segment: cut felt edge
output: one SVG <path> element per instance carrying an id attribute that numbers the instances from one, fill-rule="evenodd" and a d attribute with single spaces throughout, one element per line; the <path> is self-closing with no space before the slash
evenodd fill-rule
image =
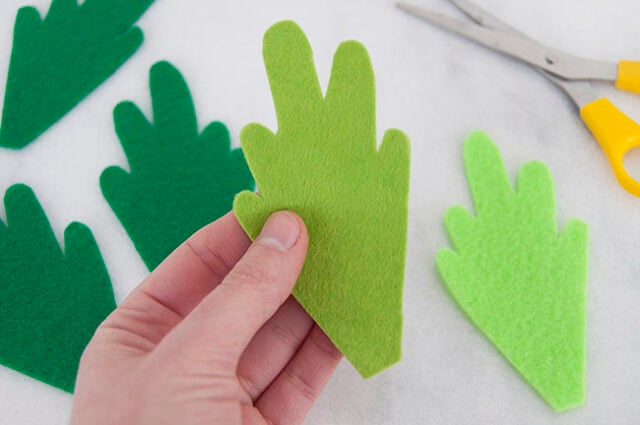
<path id="1" fill-rule="evenodd" d="M 200 130 L 192 94 L 186 80 L 177 68 L 166 60 L 154 63 L 149 72 L 149 87 L 152 110 L 148 117 L 137 105 L 129 101 L 120 102 L 114 109 L 113 116 L 115 129 L 126 156 L 130 172 L 116 166 L 106 168 L 99 179 L 103 195 L 128 234 L 148 269 L 152 270 L 181 243 L 200 228 L 229 212 L 235 195 L 242 190 L 256 187 L 243 155 L 242 149 L 232 149 L 229 130 L 222 122 L 213 121 Z"/>
<path id="2" fill-rule="evenodd" d="M 89 228 L 81 223 L 73 222 L 66 227 L 62 243 L 56 238 L 45 212 L 31 188 L 23 184 L 15 184 L 6 191 L 4 198 L 7 219 L 0 223 L 0 242 L 3 266 L 0 290 L 2 297 L 0 312 L 0 360 L 2 364 L 23 374 L 67 392 L 73 392 L 77 369 L 81 354 L 99 324 L 116 307 L 112 285 L 98 246 Z M 16 243 L 16 238 L 23 238 L 31 243 Z M 73 325 L 66 323 L 71 316 Z M 60 326 L 67 326 L 67 330 L 60 330 Z M 8 272 L 12 279 L 6 279 Z"/>
<path id="3" fill-rule="evenodd" d="M 108 79 L 138 50 L 144 39 L 142 29 L 133 25 L 155 0 L 130 0 L 126 6 L 121 4 L 116 14 L 109 10 L 108 0 L 86 0 L 78 4 L 78 0 L 53 0 L 44 18 L 34 6 L 26 6 L 18 9 L 13 34 L 13 40 L 0 127 L 0 146 L 12 149 L 21 149 L 38 138 L 58 122 Z M 65 72 L 58 71 L 64 61 Z M 95 21 L 96 16 L 100 16 L 99 26 Z M 67 59 L 58 63 L 59 56 Z M 93 59 L 92 66 L 84 65 Z M 87 59 L 84 64 L 82 58 Z"/>
<path id="4" fill-rule="evenodd" d="M 375 87 L 373 71 L 366 48 L 356 41 L 342 42 L 334 55 L 326 96 L 321 91 L 310 42 L 297 24 L 286 20 L 270 27 L 264 37 L 263 54 L 276 111 L 277 133 L 256 123 L 243 128 L 241 144 L 260 191 L 259 196 L 246 191 L 236 196 L 234 210 L 244 230 L 254 239 L 269 215 L 280 210 L 290 210 L 301 216 L 307 226 L 311 243 L 305 265 L 292 294 L 362 376 L 370 376 L 394 364 L 400 358 L 402 335 L 402 290 L 406 251 L 406 232 L 409 166 L 408 141 L 400 131 L 387 132 L 378 151 L 375 124 Z M 368 191 L 362 189 L 363 178 L 370 182 Z M 376 251 L 365 247 L 382 244 Z M 358 206 L 345 208 L 345 201 Z M 336 167 L 336 173 L 327 172 L 330 167 Z M 349 177 L 359 176 L 356 182 Z"/>
<path id="5" fill-rule="evenodd" d="M 444 223 L 453 249 L 446 248 L 438 250 L 436 260 L 438 272 L 448 293 L 455 301 L 457 306 L 473 324 L 494 346 L 520 375 L 555 411 L 560 412 L 583 404 L 585 395 L 586 343 L 586 286 L 588 266 L 588 226 L 578 219 L 569 219 L 559 233 L 555 209 L 555 197 L 552 178 L 546 165 L 538 161 L 529 162 L 522 166 L 519 172 L 515 191 L 496 146 L 483 132 L 473 132 L 465 142 L 465 166 L 472 191 L 476 214 L 472 215 L 462 206 L 449 208 L 444 217 Z M 548 367 L 563 365 L 562 373 L 568 380 L 559 384 L 566 385 L 565 393 L 549 392 L 549 378 L 532 372 L 530 363 L 522 363 L 522 354 L 503 344 L 505 339 L 490 329 L 484 329 L 480 323 L 487 323 L 481 312 L 473 302 L 465 306 L 473 296 L 472 291 L 465 295 L 466 290 L 459 280 L 468 272 L 458 272 L 469 253 L 469 245 L 460 255 L 461 246 L 469 244 L 468 234 L 474 232 L 474 226 L 481 227 L 479 220 L 487 220 L 487 213 L 494 220 L 500 219 L 478 208 L 478 202 L 483 192 L 474 178 L 492 182 L 491 174 L 498 181 L 499 190 L 487 195 L 493 203 L 501 196 L 511 196 L 511 201 L 519 203 L 531 203 L 531 199 L 551 203 L 539 209 L 544 213 L 544 220 L 554 224 L 543 229 L 554 234 L 552 242 L 557 247 L 559 255 L 568 251 L 569 255 L 554 272 L 574 280 L 560 283 L 566 285 L 577 284 L 574 295 L 559 300 L 553 299 L 558 308 L 566 307 L 566 302 L 571 301 L 572 321 L 564 324 L 563 333 L 570 332 L 573 350 L 581 351 L 578 357 L 571 356 L 566 366 L 562 358 Z M 481 156 L 487 154 L 494 158 L 487 160 L 494 170 L 482 173 L 478 169 L 471 173 L 473 155 Z M 456 235 L 467 239 L 460 245 Z M 566 292 L 559 292 L 557 296 L 567 296 Z M 489 205 L 485 205 L 483 210 L 488 211 Z M 545 328 L 535 328 L 538 333 Z M 547 322 L 554 319 L 542 318 Z M 540 207 L 532 204 L 533 209 Z M 455 275 L 449 275 L 454 270 Z M 498 309 L 494 314 L 500 314 Z"/>
<path id="6" fill-rule="evenodd" d="M 351 351 L 342 344 L 339 339 L 333 338 L 331 332 L 328 332 L 318 321 L 315 306 L 309 305 L 305 300 L 300 298 L 297 294 L 295 285 L 292 294 L 309 315 L 323 331 L 332 342 L 343 354 L 360 375 L 363 379 L 368 379 L 391 367 L 399 362 L 402 358 L 402 333 L 400 333 L 396 344 L 393 344 L 393 350 L 386 351 L 389 355 L 381 357 L 379 363 L 384 363 L 385 367 L 381 368 L 377 367 L 368 367 L 357 361 L 353 361 L 348 358 L 352 357 Z M 267 220 L 270 214 L 257 214 L 250 216 L 244 215 L 235 215 L 241 226 L 252 241 L 257 238 L 264 224 Z M 233 211 L 235 211 L 239 208 L 247 208 L 240 205 L 246 202 L 261 202 L 258 192 L 244 191 L 236 195 L 234 202 Z M 403 321 L 402 311 L 399 317 L 401 326 Z M 286 209 L 295 213 L 295 208 Z M 400 296 L 400 303 L 402 306 L 402 293 Z M 404 268 L 403 270 L 403 281 L 404 279 Z"/>
<path id="7" fill-rule="evenodd" d="M 547 398 L 544 390 L 535 385 L 520 371 L 514 363 L 512 356 L 499 345 L 497 340 L 489 334 L 485 333 L 481 327 L 476 322 L 471 314 L 460 304 L 449 286 L 445 283 L 445 287 L 448 295 L 454 300 L 457 309 L 472 325 L 490 344 L 504 360 L 507 360 L 507 367 L 514 371 L 519 379 L 527 386 L 532 393 L 538 396 L 541 402 L 547 403 L 555 412 L 560 413 L 576 408 L 580 407 L 585 404 L 586 390 L 584 375 L 584 371 L 586 371 L 586 357 L 583 355 L 582 368 L 583 369 L 581 391 L 573 394 L 570 401 L 566 402 L 558 403 Z M 459 255 L 452 249 L 444 248 L 437 251 L 436 264 L 444 263 Z M 446 278 L 440 266 L 436 267 L 439 276 L 442 281 L 446 283 Z M 585 341 L 586 341 L 586 332 L 583 333 Z"/>

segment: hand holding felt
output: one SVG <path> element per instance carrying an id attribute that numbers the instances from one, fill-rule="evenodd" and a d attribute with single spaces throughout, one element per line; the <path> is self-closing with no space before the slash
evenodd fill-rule
<path id="1" fill-rule="evenodd" d="M 354 41 L 342 42 L 335 55 L 329 86 L 323 99 L 309 44 L 302 30 L 294 22 L 281 22 L 270 28 L 264 36 L 263 54 L 277 114 L 278 130 L 276 134 L 258 124 L 247 125 L 241 135 L 241 144 L 260 191 L 259 195 L 244 191 L 235 198 L 234 210 L 241 224 L 252 239 L 256 237 L 267 217 L 275 211 L 288 209 L 300 214 L 308 228 L 310 243 L 306 264 L 293 292 L 296 298 L 360 373 L 364 377 L 372 376 L 400 359 L 402 328 L 402 293 L 405 256 L 409 178 L 409 142 L 400 130 L 387 130 L 380 149 L 376 149 L 375 92 L 373 71 L 365 47 Z"/>
<path id="2" fill-rule="evenodd" d="M 525 164 L 518 173 L 517 190 L 513 190 L 496 146 L 484 133 L 472 133 L 464 144 L 464 161 L 476 211 L 476 217 L 461 207 L 453 207 L 445 214 L 445 224 L 455 250 L 441 249 L 437 256 L 437 266 L 450 293 L 469 317 L 524 377 L 556 411 L 582 405 L 584 398 L 586 289 L 588 230 L 583 222 L 573 219 L 568 221 L 563 231 L 558 234 L 552 177 L 544 164 L 535 161 Z"/>
<path id="3" fill-rule="evenodd" d="M 106 199 L 126 229 L 148 268 L 152 270 L 181 243 L 197 230 L 230 211 L 236 193 L 254 187 L 254 181 L 240 149 L 231 150 L 228 130 L 221 122 L 212 122 L 199 135 L 195 109 L 188 87 L 180 72 L 167 62 L 160 62 L 151 67 L 150 84 L 154 116 L 152 125 L 132 102 L 122 102 L 114 110 L 115 127 L 130 166 L 129 173 L 118 167 L 109 167 L 101 175 L 101 188 Z"/>
<path id="4" fill-rule="evenodd" d="M 96 424 L 96 418 L 100 418 L 100 424 L 221 424 L 300 424 L 343 356 L 297 302 L 289 295 L 304 262 L 308 240 L 302 221 L 291 212 L 283 212 L 270 217 L 261 241 L 252 245 L 233 214 L 228 214 L 200 230 L 176 250 L 139 285 L 103 324 L 87 348 L 79 370 L 72 420 L 73 424 Z"/>
<path id="5" fill-rule="evenodd" d="M 116 306 L 110 280 L 99 250 L 90 230 L 80 223 L 72 223 L 65 229 L 63 253 L 42 209 L 30 188 L 21 184 L 10 187 L 4 196 L 8 224 L 0 223 L 0 363 L 68 392 L 72 392 L 81 355 L 97 327 Z"/>
<path id="6" fill-rule="evenodd" d="M 77 0 L 52 0 L 51 7 L 43 20 L 35 7 L 23 7 L 18 12 L 14 29 L 13 46 L 6 87 L 0 134 L 0 146 L 19 149 L 30 143 L 68 112 L 112 74 L 133 55 L 143 42 L 143 32 L 133 25 L 153 2 L 153 0 L 86 0 L 79 5 Z"/>

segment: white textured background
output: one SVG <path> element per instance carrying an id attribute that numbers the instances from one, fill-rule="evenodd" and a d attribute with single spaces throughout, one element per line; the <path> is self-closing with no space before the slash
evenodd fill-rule
<path id="1" fill-rule="evenodd" d="M 619 188 L 601 151 L 563 94 L 531 69 L 396 11 L 391 0 L 255 1 L 159 0 L 139 22 L 147 39 L 140 51 L 112 78 L 36 142 L 19 152 L 0 150 L 0 195 L 13 183 L 24 182 L 32 186 L 45 209 L 60 240 L 67 224 L 75 219 L 92 227 L 110 272 L 119 301 L 146 275 L 146 270 L 125 233 L 101 195 L 98 183 L 100 172 L 111 164 L 127 165 L 112 127 L 111 110 L 120 100 L 131 99 L 149 113 L 148 68 L 158 60 L 168 59 L 183 72 L 193 92 L 201 127 L 215 119 L 228 124 L 236 146 L 241 127 L 254 120 L 275 129 L 275 116 L 261 56 L 261 41 L 264 31 L 277 20 L 294 19 L 303 27 L 312 43 L 321 81 L 326 86 L 333 53 L 341 40 L 355 38 L 367 46 L 376 72 L 378 95 L 378 134 L 391 127 L 402 128 L 412 139 L 412 161 L 409 236 L 405 296 L 404 359 L 400 364 L 365 382 L 345 360 L 308 417 L 308 424 L 640 424 L 640 201 Z M 447 207 L 457 204 L 471 206 L 461 160 L 462 140 L 473 129 L 483 129 L 498 143 L 512 175 L 525 162 L 536 158 L 548 164 L 556 181 L 559 225 L 571 217 L 580 217 L 590 225 L 590 265 L 588 291 L 587 392 L 585 406 L 556 415 L 464 317 L 446 293 L 434 269 L 434 252 L 449 243 L 440 220 Z M 536 39 L 579 55 L 605 60 L 640 59 L 639 1 L 543 0 L 534 1 L 478 0 L 479 4 Z M 66 424 L 72 400 L 69 395 L 0 366 L 0 424 Z M 33 4 L 44 13 L 50 0 L 2 0 L 0 7 L 0 99 L 4 94 L 15 12 L 20 5 Z M 640 121 L 640 96 L 615 91 L 609 84 L 595 87 L 634 119 Z M 418 0 L 420 4 L 454 16 L 460 16 L 445 0 Z M 640 171 L 640 155 L 633 158 Z"/>

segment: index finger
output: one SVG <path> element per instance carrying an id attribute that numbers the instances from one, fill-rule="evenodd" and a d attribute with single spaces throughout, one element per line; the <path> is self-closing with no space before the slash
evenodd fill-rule
<path id="1" fill-rule="evenodd" d="M 263 56 L 275 106 L 279 132 L 288 131 L 288 125 L 294 124 L 299 116 L 313 116 L 315 109 L 322 103 L 322 93 L 315 68 L 312 51 L 306 36 L 298 25 L 291 21 L 286 21 L 275 24 L 265 32 L 263 43 Z"/>
<path id="2" fill-rule="evenodd" d="M 366 153 L 376 151 L 376 134 L 375 85 L 373 69 L 367 51 L 363 45 L 355 41 L 346 41 L 341 44 L 335 54 L 326 96 L 327 109 L 342 123 L 349 123 L 342 127 L 341 134 L 335 134 L 337 140 L 343 144 L 347 142 L 349 152 L 358 147 Z"/>
<path id="3" fill-rule="evenodd" d="M 468 181 L 477 215 L 491 214 L 491 211 L 500 210 L 505 203 L 514 197 L 514 192 L 498 149 L 491 139 L 485 134 L 481 132 L 473 132 L 467 138 L 464 145 L 464 162 Z"/>
<path id="4" fill-rule="evenodd" d="M 196 140 L 198 133 L 198 127 L 195 108 L 187 83 L 181 73 L 172 65 L 164 60 L 153 65 L 150 72 L 150 86 L 154 125 L 160 133 L 156 143 L 165 138 L 172 143 L 177 139 L 182 141 L 181 145 Z"/>
<path id="5" fill-rule="evenodd" d="M 152 272 L 129 296 L 125 302 L 134 303 L 153 301 L 158 303 L 182 317 L 188 315 L 199 302 L 217 286 L 248 249 L 250 241 L 238 222 L 232 211 L 201 229 L 183 243 Z"/>

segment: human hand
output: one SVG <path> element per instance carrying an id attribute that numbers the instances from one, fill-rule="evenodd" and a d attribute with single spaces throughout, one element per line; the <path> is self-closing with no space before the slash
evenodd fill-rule
<path id="1" fill-rule="evenodd" d="M 201 229 L 158 266 L 99 327 L 82 357 L 75 392 L 71 424 L 126 424 L 130 425 L 195 424 L 300 424 L 342 357 L 339 351 L 290 294 L 302 267 L 307 249 L 307 233 L 302 220 L 291 212 L 278 212 L 268 219 L 261 234 L 252 245 L 232 213 Z"/>

